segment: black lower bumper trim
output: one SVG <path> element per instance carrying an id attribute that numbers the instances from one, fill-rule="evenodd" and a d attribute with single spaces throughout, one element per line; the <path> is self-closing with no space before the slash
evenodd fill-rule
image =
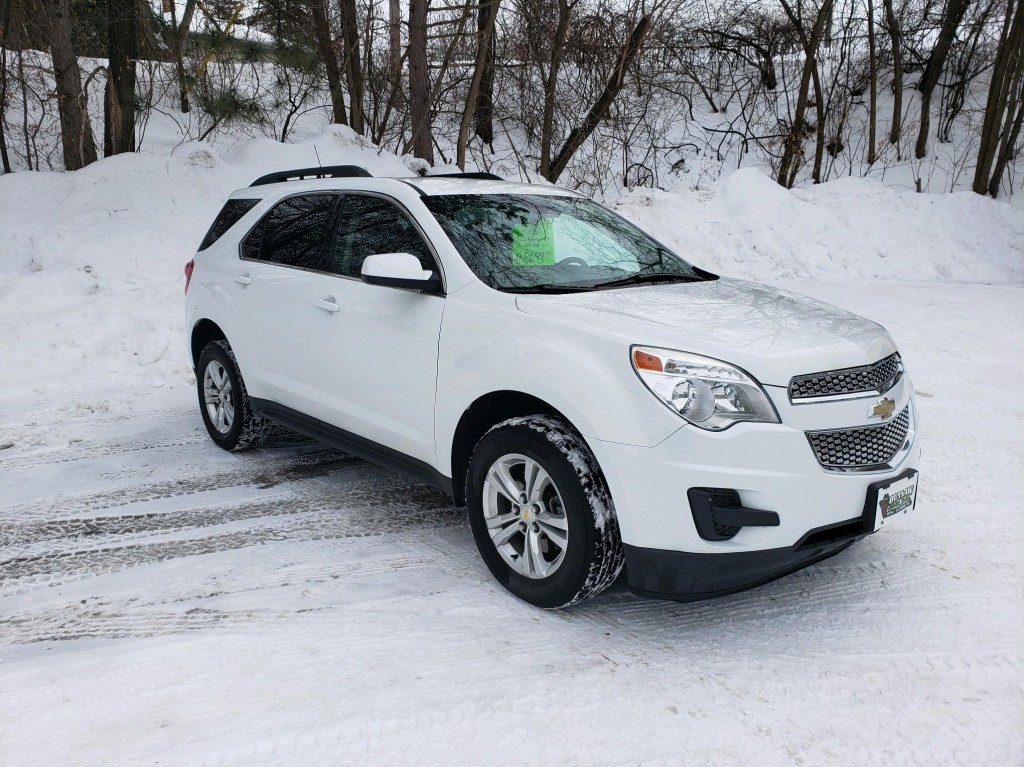
<path id="1" fill-rule="evenodd" d="M 697 601 L 738 592 L 764 584 L 834 555 L 873 532 L 878 494 L 893 483 L 917 475 L 917 469 L 907 469 L 900 474 L 868 485 L 864 507 L 860 517 L 809 530 L 794 546 L 771 549 L 735 552 L 696 553 L 646 548 L 623 543 L 630 589 L 642 596 L 680 601 Z"/>
<path id="2" fill-rule="evenodd" d="M 861 533 L 812 548 L 783 548 L 755 551 L 723 553 L 694 553 L 645 548 L 624 544 L 629 587 L 640 596 L 686 602 L 703 600 L 738 592 L 764 584 L 834 555 L 869 534 Z"/>

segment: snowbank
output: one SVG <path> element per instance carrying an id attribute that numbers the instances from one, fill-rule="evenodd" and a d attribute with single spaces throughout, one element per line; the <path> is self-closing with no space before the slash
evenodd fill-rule
<path id="1" fill-rule="evenodd" d="M 203 144 L 185 144 L 168 157 L 129 155 L 104 160 L 76 173 L 15 173 L 0 180 L 0 320 L 5 331 L 0 342 L 0 438 L 36 439 L 36 422 L 60 413 L 123 408 L 127 400 L 166 386 L 186 386 L 192 379 L 183 336 L 182 270 L 227 194 L 272 170 L 318 164 L 364 164 L 374 175 L 411 176 L 410 163 L 370 146 L 346 128 L 335 125 L 306 143 L 284 144 L 265 139 L 245 140 L 219 155 Z M 767 281 L 790 277 L 990 281 L 1020 281 L 1024 275 L 1024 214 L 1007 205 L 971 194 L 921 195 L 894 192 L 876 181 L 853 179 L 789 193 L 756 170 L 744 170 L 727 177 L 712 193 L 628 191 L 613 205 L 697 264 L 726 274 Z"/>
<path id="2" fill-rule="evenodd" d="M 767 282 L 786 278 L 940 280 L 979 282 L 1024 281 L 1024 210 L 968 192 L 935 195 L 898 192 L 873 179 L 847 178 L 808 188 L 785 190 L 757 169 L 743 169 L 721 180 L 713 192 L 632 190 L 623 194 L 613 207 L 627 217 L 643 225 L 682 256 L 703 267 L 724 274 Z"/>
<path id="3" fill-rule="evenodd" d="M 397 156 L 379 152 L 345 127 L 333 126 L 309 143 L 283 144 L 266 139 L 246 140 L 220 156 L 202 144 L 185 144 L 168 157 L 125 155 L 109 158 L 76 173 L 15 173 L 0 179 L 0 321 L 5 331 L 0 342 L 0 440 L 20 423 L 22 436 L 32 434 L 32 420 L 54 410 L 103 410 L 119 407 L 126 392 L 141 394 L 163 386 L 189 384 L 191 373 L 183 339 L 183 269 L 227 195 L 265 173 L 287 167 L 317 166 L 317 153 L 322 164 L 360 163 L 376 175 L 411 175 L 411 171 Z"/>

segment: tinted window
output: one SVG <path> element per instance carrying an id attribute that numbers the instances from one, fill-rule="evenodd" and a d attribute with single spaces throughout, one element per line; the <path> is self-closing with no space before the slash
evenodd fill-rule
<path id="1" fill-rule="evenodd" d="M 255 260 L 259 259 L 263 241 L 264 232 L 266 228 L 267 219 L 266 215 L 255 227 L 243 243 L 242 248 L 243 257 L 248 259 Z"/>
<path id="2" fill-rule="evenodd" d="M 322 268 L 320 255 L 327 228 L 338 196 L 330 194 L 320 194 L 290 198 L 283 201 L 274 208 L 248 237 L 243 247 L 244 257 L 289 266 L 314 269 Z"/>
<path id="3" fill-rule="evenodd" d="M 332 271 L 337 274 L 359 278 L 363 260 L 369 255 L 400 252 L 410 253 L 418 257 L 424 269 L 436 270 L 435 263 L 428 247 L 412 222 L 393 204 L 382 198 L 359 195 L 346 195 L 344 201 L 334 242 Z"/>
<path id="4" fill-rule="evenodd" d="M 234 199 L 227 201 L 216 218 L 200 245 L 199 250 L 204 250 L 213 244 L 249 211 L 258 204 L 259 199 Z"/>
<path id="5" fill-rule="evenodd" d="M 698 271 L 631 223 L 591 201 L 582 198 L 539 195 L 455 195 L 427 197 L 423 200 L 468 265 L 481 280 L 492 287 L 508 290 L 565 286 L 590 289 L 627 278 L 704 279 L 711 276 Z"/>

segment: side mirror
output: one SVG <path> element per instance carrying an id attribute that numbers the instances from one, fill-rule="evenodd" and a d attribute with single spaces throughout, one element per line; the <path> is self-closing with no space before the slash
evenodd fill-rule
<path id="1" fill-rule="evenodd" d="M 441 286 L 440 276 L 435 272 L 422 269 L 419 259 L 408 253 L 388 253 L 367 256 L 361 266 L 361 280 L 368 284 L 425 291 L 438 290 Z"/>

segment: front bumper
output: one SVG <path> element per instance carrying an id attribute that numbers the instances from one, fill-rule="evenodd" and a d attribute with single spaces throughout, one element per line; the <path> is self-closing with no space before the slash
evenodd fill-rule
<path id="1" fill-rule="evenodd" d="M 696 601 L 737 592 L 766 583 L 834 555 L 876 531 L 876 507 L 880 486 L 897 480 L 886 479 L 869 486 L 861 516 L 846 522 L 828 525 L 809 531 L 793 546 L 755 551 L 697 554 L 624 545 L 630 588 L 642 596 L 680 601 Z M 915 469 L 906 469 L 896 479 L 918 475 Z"/>
<path id="2" fill-rule="evenodd" d="M 920 451 L 917 436 L 898 464 L 885 471 L 838 473 L 823 470 L 804 434 L 808 430 L 858 424 L 854 416 L 867 410 L 863 401 L 794 409 L 777 400 L 783 424 L 741 424 L 718 434 L 684 426 L 659 445 L 647 448 L 589 440 L 611 488 L 624 544 L 630 586 L 641 594 L 683 600 L 701 599 L 749 588 L 794 571 L 837 553 L 874 530 L 874 503 L 869 517 L 865 510 L 873 485 L 889 482 L 917 468 Z M 697 530 L 688 492 L 694 488 L 725 488 L 735 491 L 742 509 L 776 513 L 778 518 L 744 527 L 727 540 L 709 540 Z M 895 393 L 899 407 L 914 406 L 910 384 Z"/>

